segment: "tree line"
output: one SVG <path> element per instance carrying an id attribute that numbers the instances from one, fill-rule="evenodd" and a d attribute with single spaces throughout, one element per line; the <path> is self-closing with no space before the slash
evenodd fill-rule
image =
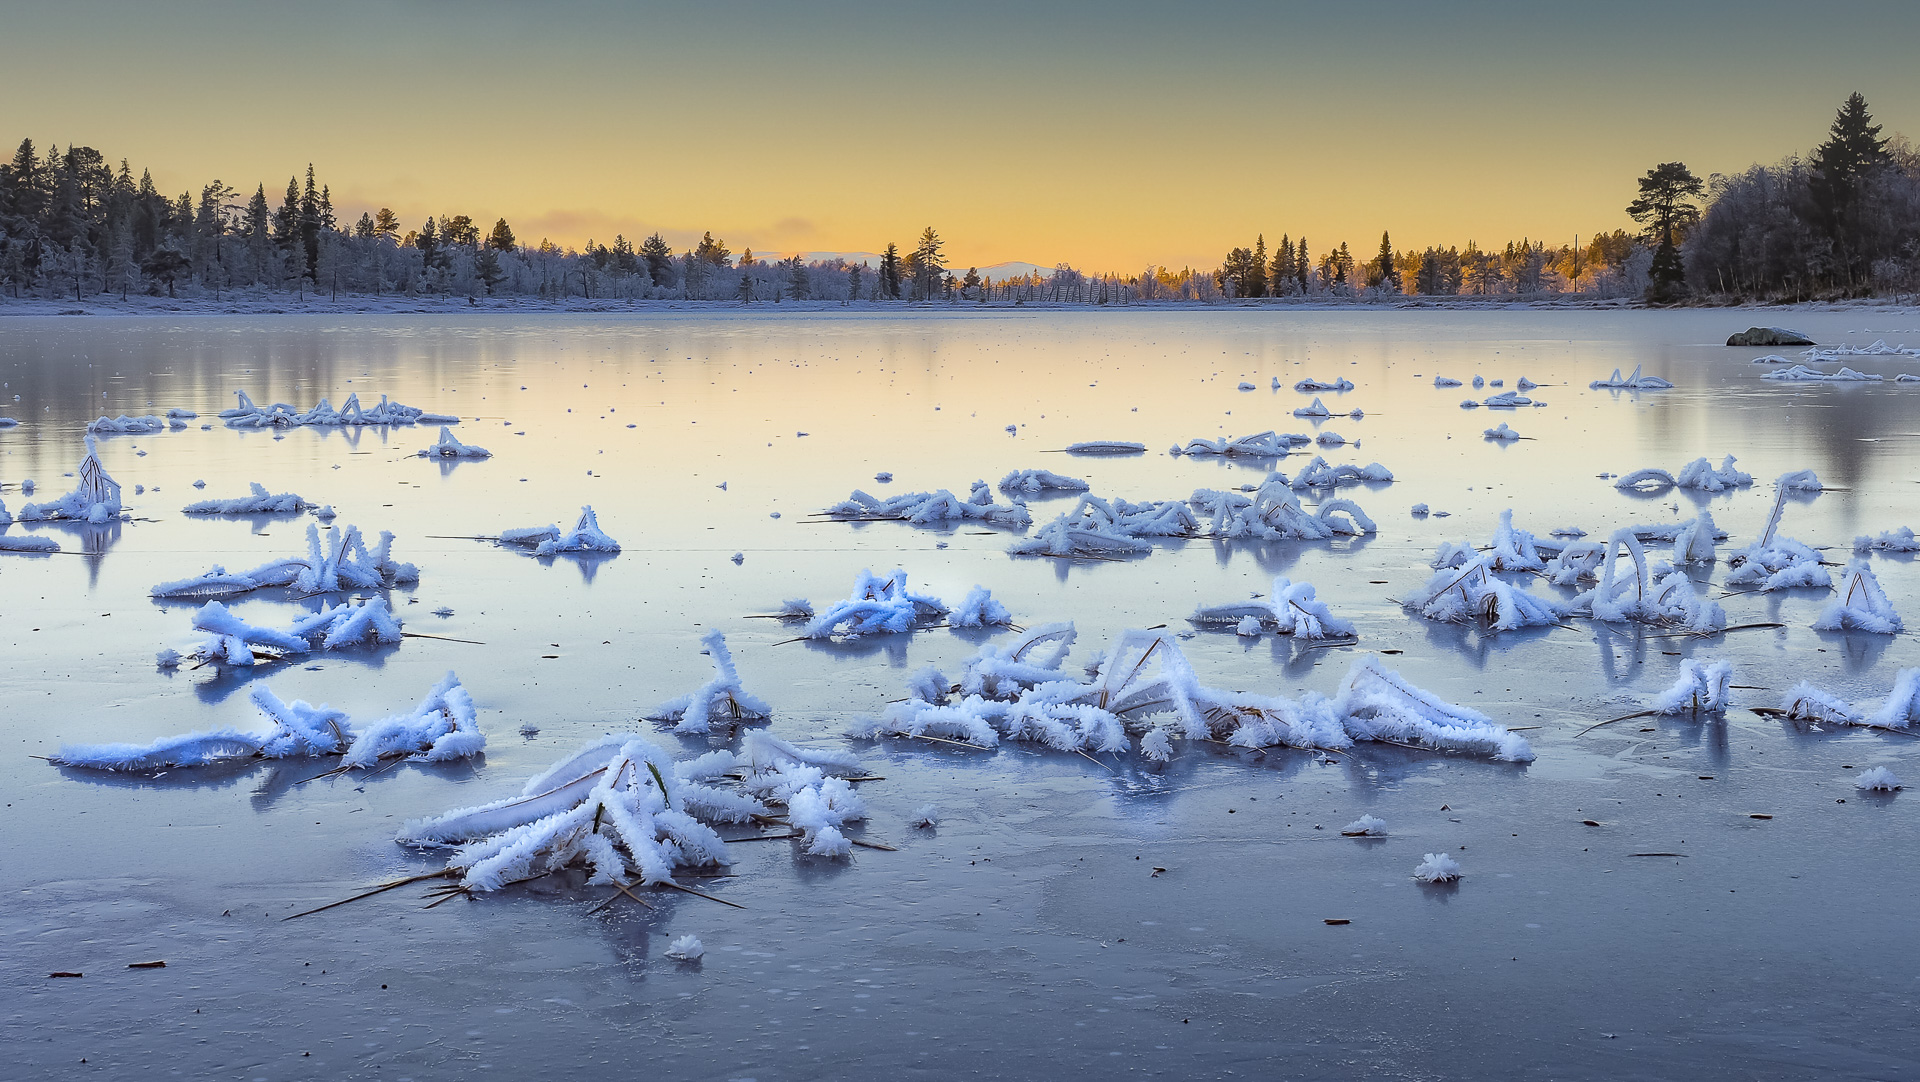
<path id="1" fill-rule="evenodd" d="M 488 228 L 464 213 L 431 217 L 410 229 L 387 207 L 344 221 L 311 164 L 273 201 L 262 183 L 248 197 L 219 180 L 169 198 L 123 158 L 115 169 L 98 150 L 76 145 L 39 151 L 28 138 L 0 168 L 0 296 L 52 298 L 142 293 L 220 298 L 231 291 L 465 297 L 504 295 L 756 303 L 785 301 L 1120 304 L 1178 301 L 1578 294 L 1668 303 L 1806 299 L 1920 291 L 1920 151 L 1900 135 L 1886 137 L 1857 92 L 1840 107 L 1827 138 L 1806 155 L 1702 181 L 1681 162 L 1662 163 L 1640 178 L 1626 212 L 1642 229 L 1596 232 L 1583 244 L 1525 240 L 1398 250 L 1386 231 L 1372 255 L 1354 252 L 1346 241 L 1320 250 L 1288 232 L 1270 249 L 1262 233 L 1211 269 L 1148 267 L 1136 274 L 1085 275 L 1063 262 L 1049 274 L 1012 276 L 997 282 L 947 266 L 943 240 L 930 225 L 908 251 L 888 242 L 874 265 L 844 260 L 739 258 L 712 232 L 680 254 L 657 232 L 635 244 L 623 236 L 573 249 L 546 240 L 524 245 L 503 217 Z"/>

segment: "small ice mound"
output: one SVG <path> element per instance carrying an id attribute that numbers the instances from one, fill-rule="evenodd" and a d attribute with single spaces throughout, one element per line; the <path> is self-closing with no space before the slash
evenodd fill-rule
<path id="1" fill-rule="evenodd" d="M 1427 517 L 1430 513 L 1430 509 L 1428 504 L 1424 503 L 1415 503 L 1411 509 L 1411 514 L 1415 517 Z"/>
<path id="2" fill-rule="evenodd" d="M 434 457 L 446 459 L 483 459 L 491 457 L 491 453 L 482 447 L 461 442 L 454 436 L 449 428 L 443 426 L 440 431 L 440 438 L 436 443 L 427 448 L 417 452 L 417 457 Z"/>
<path id="3" fill-rule="evenodd" d="M 1320 432 L 1315 441 L 1318 445 L 1330 447 L 1343 445 L 1348 441 L 1340 434 L 1331 430 Z"/>
<path id="4" fill-rule="evenodd" d="M 1353 420 L 1363 420 L 1365 415 L 1363 410 L 1357 407 L 1348 413 L 1348 417 Z"/>
<path id="5" fill-rule="evenodd" d="M 893 479 L 893 473 L 886 471 L 880 471 L 873 476 L 876 483 L 891 483 Z"/>
<path id="6" fill-rule="evenodd" d="M 674 939 L 664 951 L 664 956 L 679 962 L 691 963 L 700 960 L 705 953 L 703 944 L 697 936 L 688 934 Z"/>
<path id="7" fill-rule="evenodd" d="M 925 829 L 937 826 L 939 819 L 939 809 L 937 805 L 929 803 L 923 806 L 914 812 L 909 821 L 909 825 L 915 828 Z"/>
<path id="8" fill-rule="evenodd" d="M 1494 379 L 1489 382 L 1489 386 L 1498 388 L 1504 386 L 1504 379 Z"/>
<path id="9" fill-rule="evenodd" d="M 256 481 L 249 484 L 251 495 L 244 497 L 199 501 L 183 507 L 183 513 L 190 515 L 240 515 L 299 512 L 315 506 L 295 493 L 270 494 L 266 488 Z"/>
<path id="10" fill-rule="evenodd" d="M 1016 493 L 1037 494 L 1048 492 L 1076 492 L 1087 491 L 1090 486 L 1085 480 L 1061 475 L 1042 469 L 1014 470 L 999 481 L 997 487 L 1001 492 L 1011 495 Z"/>
<path id="11" fill-rule="evenodd" d="M 128 435 L 153 434 L 165 431 L 169 426 L 166 420 L 157 416 L 130 417 L 124 414 L 116 418 L 101 417 L 87 424 L 86 430 L 89 434 L 108 435 Z"/>
<path id="12" fill-rule="evenodd" d="M 1837 595 L 1829 602 L 1812 624 L 1813 629 L 1827 631 L 1859 631 L 1887 635 L 1897 634 L 1903 629 L 1902 621 L 1867 562 L 1862 558 L 1850 564 L 1843 576 Z"/>
<path id="13" fill-rule="evenodd" d="M 1776 486 L 1779 490 L 1794 492 L 1817 492 L 1824 491 L 1824 487 L 1816 472 L 1810 469 L 1804 469 L 1783 474 L 1776 482 Z"/>
<path id="14" fill-rule="evenodd" d="M 60 551 L 59 545 L 53 538 L 30 534 L 8 534 L 0 533 L 0 551 L 19 554 L 42 554 Z"/>
<path id="15" fill-rule="evenodd" d="M 182 656 L 178 651 L 168 648 L 156 652 L 155 659 L 156 667 L 162 670 L 173 670 L 178 668 L 182 661 Z"/>
<path id="16" fill-rule="evenodd" d="M 710 732 L 715 720 L 730 726 L 767 720 L 770 716 L 770 708 L 763 700 L 745 691 L 722 632 L 716 629 L 707 633 L 701 640 L 715 670 L 715 678 L 692 693 L 660 704 L 648 716 L 648 720 L 676 722 L 675 732 L 688 734 Z"/>
<path id="17" fill-rule="evenodd" d="M 1489 408 L 1515 408 L 1537 404 L 1533 400 L 1521 394 L 1517 391 L 1507 391 L 1490 396 L 1483 402 Z"/>
<path id="18" fill-rule="evenodd" d="M 1525 391 L 1536 389 L 1539 385 L 1525 376 L 1518 378 L 1515 385 L 1518 390 Z"/>
<path id="19" fill-rule="evenodd" d="M 1282 385 L 1281 381 L 1277 376 L 1272 378 L 1271 382 L 1270 389 L 1275 390 L 1281 389 Z"/>
<path id="20" fill-rule="evenodd" d="M 781 620 L 796 619 L 812 619 L 816 613 L 810 601 L 803 599 L 783 599 L 780 611 L 776 614 Z"/>
<path id="21" fill-rule="evenodd" d="M 1315 397 L 1309 405 L 1292 410 L 1293 416 L 1303 418 L 1319 418 L 1323 419 L 1332 416 L 1332 411 L 1327 408 L 1319 398 Z"/>
<path id="22" fill-rule="evenodd" d="M 1752 359 L 1751 363 L 1756 364 L 1792 364 L 1789 358 L 1776 354 L 1771 354 L 1758 357 Z"/>
<path id="23" fill-rule="evenodd" d="M 1511 428 L 1506 422 L 1501 422 L 1497 427 L 1484 430 L 1483 438 L 1502 442 L 1519 440 L 1521 438 L 1519 433 Z"/>
<path id="24" fill-rule="evenodd" d="M 1441 375 L 1434 378 L 1433 386 L 1437 388 L 1446 388 L 1462 386 L 1462 381 Z"/>
<path id="25" fill-rule="evenodd" d="M 1484 386 L 1484 380 L 1482 376 L 1476 374 L 1472 379 L 1471 383 L 1474 388 L 1479 389 Z"/>
<path id="26" fill-rule="evenodd" d="M 1385 483 L 1394 481 L 1393 473 L 1377 461 L 1364 467 L 1348 464 L 1330 465 L 1321 456 L 1317 456 L 1303 468 L 1290 483 L 1290 487 L 1297 490 L 1337 486 L 1348 483 Z"/>
<path id="27" fill-rule="evenodd" d="M 947 615 L 950 609 L 936 597 L 911 593 L 904 570 L 896 569 L 885 578 L 876 577 L 869 569 L 863 569 L 857 576 L 852 596 L 815 615 L 802 633 L 803 637 L 816 640 L 855 639 L 874 634 L 898 634 L 912 632 L 920 622 Z"/>
<path id="28" fill-rule="evenodd" d="M 1405 607 L 1425 618 L 1444 623 L 1481 623 L 1494 632 L 1558 624 L 1568 612 L 1567 607 L 1558 601 L 1531 593 L 1522 586 L 1498 578 L 1491 556 L 1480 556 L 1459 569 L 1441 568 L 1431 577 L 1423 591 L 1424 597 L 1406 602 Z"/>
<path id="29" fill-rule="evenodd" d="M 744 560 L 744 553 L 740 552 L 736 552 L 730 557 L 730 561 L 737 566 L 743 565 Z"/>
<path id="30" fill-rule="evenodd" d="M 335 650 L 353 646 L 395 644 L 402 639 L 402 623 L 392 612 L 388 601 L 381 597 L 373 597 L 357 604 L 345 603 L 338 606 L 325 607 L 319 612 L 295 620 L 292 633 L 305 639 L 319 638 L 323 650 Z M 210 607 L 218 602 L 209 602 Z"/>
<path id="31" fill-rule="evenodd" d="M 1657 697 L 1650 708 L 1654 713 L 1666 716 L 1716 714 L 1724 712 L 1728 704 L 1732 667 L 1730 662 L 1723 660 L 1704 666 L 1694 659 L 1687 659 L 1676 682 Z"/>
<path id="32" fill-rule="evenodd" d="M 1670 389 L 1675 385 L 1660 377 L 1642 375 L 1642 367 L 1637 365 L 1632 375 L 1623 379 L 1620 371 L 1617 367 L 1608 379 L 1590 382 L 1590 389 Z"/>
<path id="33" fill-rule="evenodd" d="M 1855 788 L 1864 791 L 1895 792 L 1904 787 L 1900 778 L 1887 768 L 1882 766 L 1877 766 L 1864 771 L 1855 778 Z"/>
<path id="34" fill-rule="evenodd" d="M 1017 433 L 1017 425 L 1013 424 L 1005 425 L 1005 431 L 1011 434 Z"/>
<path id="35" fill-rule="evenodd" d="M 1481 404 L 1478 400 L 1468 399 L 1460 402 L 1460 408 L 1467 410 L 1480 408 Z"/>
<path id="36" fill-rule="evenodd" d="M 1255 384 L 1243 381 L 1237 384 L 1237 390 L 1244 392 L 1249 392 L 1257 389 Z"/>
<path id="37" fill-rule="evenodd" d="M 1257 616 L 1249 615 L 1242 618 L 1235 628 L 1236 635 L 1245 638 L 1258 638 L 1262 630 L 1261 621 Z"/>
<path id="38" fill-rule="evenodd" d="M 1874 551 L 1901 553 L 1909 553 L 1920 552 L 1920 540 L 1910 527 L 1899 527 L 1874 536 L 1864 535 L 1854 538 L 1853 549 L 1856 554 L 1864 554 Z"/>
<path id="39" fill-rule="evenodd" d="M 1012 625 L 1011 614 L 1002 603 L 992 598 L 989 590 L 983 586 L 976 585 L 949 613 L 949 626 L 960 628 L 1002 627 Z"/>
<path id="40" fill-rule="evenodd" d="M 1413 878 L 1421 883 L 1431 885 L 1449 884 L 1459 881 L 1462 873 L 1460 865 L 1449 855 L 1442 853 L 1428 853 L 1413 872 Z"/>
<path id="41" fill-rule="evenodd" d="M 1715 493 L 1730 489 L 1752 486 L 1753 480 L 1752 475 L 1735 468 L 1736 458 L 1732 455 L 1726 455 L 1719 469 L 1715 469 L 1706 457 L 1697 458 L 1684 466 L 1675 478 L 1677 486 L 1684 489 Z"/>
<path id="42" fill-rule="evenodd" d="M 1370 814 L 1363 814 L 1360 818 L 1346 825 L 1341 832 L 1344 837 L 1379 837 L 1387 834 L 1385 821 Z"/>
<path id="43" fill-rule="evenodd" d="M 1144 453 L 1146 449 L 1144 444 L 1127 441 L 1098 440 L 1072 443 L 1065 449 L 1066 453 L 1078 455 L 1127 455 Z"/>
<path id="44" fill-rule="evenodd" d="M 1294 383 L 1294 390 L 1304 393 L 1321 392 L 1343 392 L 1352 390 L 1355 385 L 1343 377 L 1339 377 L 1330 382 L 1309 377 Z"/>

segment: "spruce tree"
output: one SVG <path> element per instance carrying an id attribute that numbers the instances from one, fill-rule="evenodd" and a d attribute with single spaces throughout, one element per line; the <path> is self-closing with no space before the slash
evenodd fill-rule
<path id="1" fill-rule="evenodd" d="M 849 266 L 848 271 L 848 296 L 849 302 L 856 301 L 860 298 L 862 270 L 861 264 L 856 263 Z"/>
<path id="2" fill-rule="evenodd" d="M 641 258 L 647 263 L 649 275 L 657 286 L 666 286 L 670 280 L 670 263 L 672 256 L 672 250 L 657 231 L 643 241 L 639 250 Z"/>
<path id="3" fill-rule="evenodd" d="M 1295 278 L 1303 295 L 1308 292 L 1311 279 L 1311 263 L 1307 240 L 1304 236 L 1296 245 L 1296 257 Z"/>
<path id="4" fill-rule="evenodd" d="M 1388 231 L 1383 231 L 1380 248 L 1375 260 L 1374 272 L 1369 277 L 1374 279 L 1373 284 L 1392 291 L 1399 291 L 1401 283 L 1395 263 L 1395 256 Z"/>
<path id="5" fill-rule="evenodd" d="M 1256 244 L 1252 253 L 1251 263 L 1248 269 L 1247 295 L 1253 297 L 1264 297 L 1268 295 L 1267 260 L 1263 234 L 1257 234 Z"/>
<path id="6" fill-rule="evenodd" d="M 487 247 L 498 252 L 513 252 L 516 247 L 515 237 L 509 225 L 503 217 L 496 221 L 487 239 Z"/>
<path id="7" fill-rule="evenodd" d="M 879 270 L 879 286 L 882 298 L 896 300 L 900 299 L 900 257 L 897 245 L 889 241 L 884 249 Z"/>

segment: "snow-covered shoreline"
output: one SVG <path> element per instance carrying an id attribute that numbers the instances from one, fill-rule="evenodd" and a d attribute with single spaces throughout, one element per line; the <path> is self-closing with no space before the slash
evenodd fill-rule
<path id="1" fill-rule="evenodd" d="M 1322 297 L 1219 301 L 1159 301 L 1101 305 L 1079 303 L 944 301 L 913 302 L 763 301 L 746 304 L 731 300 L 566 298 L 558 300 L 519 296 L 483 297 L 422 297 L 357 295 L 335 299 L 284 293 L 220 299 L 98 296 L 79 301 L 0 298 L 0 317 L 105 316 L 209 316 L 477 314 L 657 314 L 677 311 L 774 315 L 843 313 L 857 315 L 933 312 L 957 315 L 973 312 L 1056 311 L 1222 311 L 1245 310 L 1315 311 L 1631 311 L 1651 308 L 1635 298 L 1606 298 L 1581 295 L 1405 297 L 1393 300 Z M 1799 312 L 1914 311 L 1918 306 L 1891 297 L 1841 302 L 1801 302 L 1793 304 L 1696 305 L 1689 308 L 1735 312 Z"/>

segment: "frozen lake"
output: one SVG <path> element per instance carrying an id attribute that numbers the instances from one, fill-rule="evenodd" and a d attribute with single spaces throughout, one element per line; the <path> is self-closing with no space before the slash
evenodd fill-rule
<path id="1" fill-rule="evenodd" d="M 105 528 L 38 527 L 63 553 L 0 557 L 0 786 L 5 805 L 0 955 L 9 1077 L 416 1078 L 592 1073 L 707 1079 L 1034 1077 L 1583 1078 L 1910 1077 L 1920 1068 L 1920 973 L 1904 910 L 1920 890 L 1914 794 L 1866 795 L 1852 779 L 1878 765 L 1920 783 L 1913 735 L 1756 716 L 1802 678 L 1852 701 L 1877 702 L 1916 656 L 1913 637 L 1811 630 L 1831 591 L 1724 592 L 1724 560 L 1692 573 L 1734 624 L 1783 623 L 1701 639 L 1586 619 L 1502 634 L 1410 615 L 1441 542 L 1488 543 L 1503 509 L 1531 532 L 1678 523 L 1707 508 L 1738 548 L 1764 528 L 1780 473 L 1812 468 L 1830 490 L 1787 504 L 1782 530 L 1844 566 L 1854 537 L 1920 524 L 1920 383 L 1920 357 L 1846 357 L 1885 383 L 1778 384 L 1725 336 L 1770 318 L 1747 311 L 1262 311 L 938 313 L 3 319 L 0 332 L 1 483 L 9 508 L 67 491 L 92 417 L 189 409 L 202 415 L 182 431 L 99 440 L 134 518 Z M 1207 685 L 1270 694 L 1331 693 L 1356 658 L 1375 654 L 1422 688 L 1524 731 L 1538 758 L 1525 766 L 1362 742 L 1341 755 L 1184 742 L 1166 766 L 1006 743 L 990 752 L 902 739 L 846 740 L 930 661 L 952 676 L 988 635 L 945 628 L 822 646 L 767 618 L 785 598 L 845 598 L 858 571 L 898 568 L 948 603 L 984 584 L 1023 627 L 1074 620 L 1073 672 L 1120 633 L 1267 591 L 1277 574 L 1312 583 L 1359 640 L 1334 647 L 1206 629 L 1179 643 Z M 411 887 L 288 923 L 280 918 L 444 861 L 393 843 L 401 821 L 500 798 L 593 736 L 633 728 L 685 758 L 709 746 L 638 718 L 709 679 L 699 636 L 718 627 L 783 738 L 855 752 L 870 771 L 863 838 L 898 847 L 828 862 L 781 841 L 731 845 L 732 878 L 686 880 L 745 909 L 661 891 L 593 913 L 609 890 L 558 877 L 429 910 Z M 1012 531 L 823 521 L 811 516 L 852 492 L 955 491 L 1029 467 L 1085 478 L 1099 496 L 1165 500 L 1294 473 L 1312 457 L 1391 469 L 1394 482 L 1341 487 L 1379 526 L 1375 536 L 1325 541 L 1160 541 L 1146 558 L 1088 563 L 1008 556 Z M 306 516 L 189 519 L 186 502 L 244 494 L 251 481 L 330 505 L 421 571 L 390 600 L 416 639 L 247 671 L 155 669 L 155 650 L 190 645 L 193 604 L 150 600 L 153 583 L 305 553 Z M 483 761 L 315 779 L 331 762 L 305 759 L 121 777 L 48 765 L 58 746 L 257 725 L 248 684 L 375 719 L 409 708 L 450 669 L 466 683 L 489 741 Z M 380 396 L 463 418 L 455 434 L 494 456 L 450 465 L 417 458 L 433 427 L 232 431 L 214 417 L 243 389 L 261 404 Z M 537 560 L 471 537 L 574 518 L 587 503 L 625 550 L 613 558 Z M 1721 719 L 1643 718 L 1582 730 L 1644 708 L 1690 659 L 1733 663 L 1734 707 Z M 1603 476 L 1733 454 L 1756 484 L 1718 495 L 1621 493 Z M 1920 314 L 1900 310 L 1781 315 L 1824 346 L 1920 342 Z M 1346 437 L 1273 462 L 1170 457 L 1170 445 L 1271 430 Z M 1909 556 L 1872 557 L 1895 609 L 1920 619 L 1920 574 Z M 232 603 L 242 618 L 278 627 L 319 605 L 270 589 Z M 1304 377 L 1351 380 L 1323 424 L 1294 417 Z M 1639 366 L 1677 385 L 1660 391 L 1589 390 L 1588 382 Z M 1453 853 L 1466 876 L 1449 888 L 1409 878 L 1427 852 Z M 1145 443 L 1144 456 L 1085 458 L 1053 452 L 1095 438 Z M 1541 408 L 1462 410 L 1526 377 Z M 686 932 L 708 949 L 696 968 L 661 956 Z M 1363 812 L 1386 821 L 1383 840 L 1339 836 Z M 1036 526 L 1073 506 L 1072 496 L 1032 501 Z M 908 825 L 930 801 L 943 810 L 934 831 Z M 1503 420 L 1526 439 L 1483 440 Z"/>

